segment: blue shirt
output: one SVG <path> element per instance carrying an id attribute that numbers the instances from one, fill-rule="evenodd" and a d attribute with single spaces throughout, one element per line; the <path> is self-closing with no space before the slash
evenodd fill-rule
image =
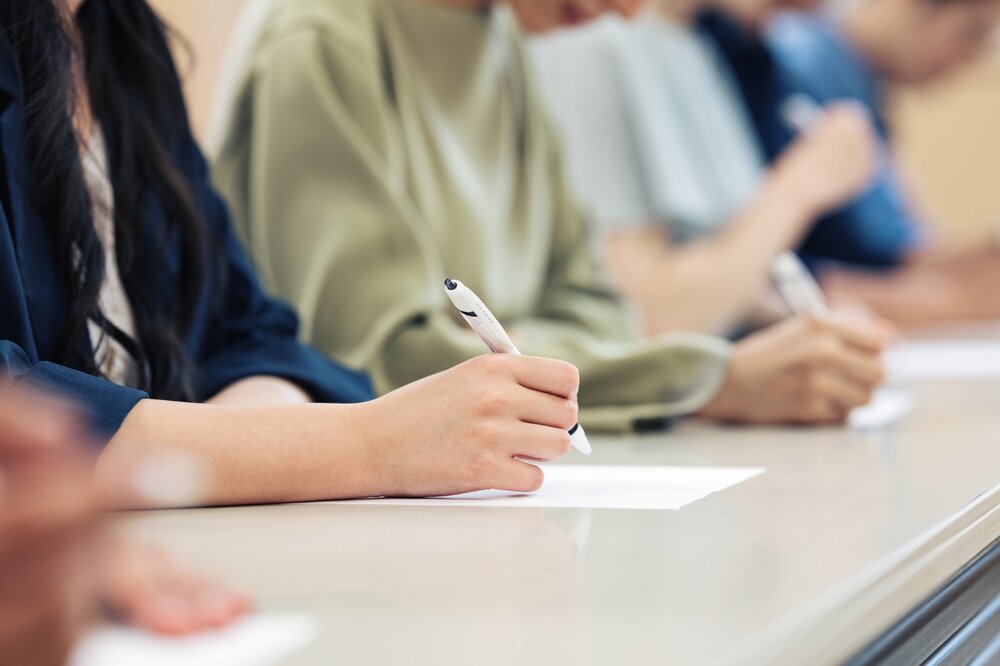
<path id="1" fill-rule="evenodd" d="M 920 245 L 922 225 L 912 210 L 889 159 L 889 132 L 883 111 L 883 88 L 878 77 L 839 35 L 834 27 L 819 17 L 804 14 L 784 15 L 775 20 L 766 40 L 713 11 L 699 18 L 699 28 L 714 39 L 730 63 L 739 83 L 748 114 L 752 117 L 764 150 L 770 161 L 774 162 L 796 138 L 794 130 L 785 123 L 782 111 L 789 96 L 796 93 L 805 94 L 820 104 L 852 98 L 870 110 L 883 145 L 884 162 L 872 186 L 860 197 L 818 221 L 799 250 L 815 266 L 829 260 L 877 268 L 888 268 L 899 264 Z"/>
<path id="2" fill-rule="evenodd" d="M 29 188 L 18 77 L 15 64 L 0 34 L 0 216 L 0 376 L 7 376 L 30 388 L 40 388 L 77 403 L 90 418 L 99 441 L 109 441 L 129 413 L 147 394 L 52 362 L 68 299 L 57 267 L 55 247 L 48 230 L 27 199 Z M 207 165 L 192 136 L 186 119 L 178 119 L 176 133 L 168 139 L 175 165 L 187 181 L 194 200 L 218 246 L 212 262 L 221 267 L 222 298 L 210 298 L 215 288 L 208 282 L 184 342 L 188 353 L 199 368 L 198 398 L 204 401 L 239 379 L 263 375 L 279 377 L 295 383 L 320 402 L 360 402 L 373 397 L 366 375 L 341 367 L 297 341 L 298 318 L 287 306 L 265 295 L 246 256 L 232 230 L 226 208 L 209 183 Z M 166 249 L 167 260 L 165 273 L 149 276 L 161 286 L 161 298 L 172 300 L 179 298 L 174 287 L 181 267 L 179 240 L 168 234 L 167 213 L 161 201 L 150 200 L 144 222 L 169 239 Z M 81 350 L 92 353 L 89 340 L 80 340 Z M 116 142 L 113 132 L 106 133 L 110 148 Z M 217 273 L 207 270 L 210 282 Z"/>

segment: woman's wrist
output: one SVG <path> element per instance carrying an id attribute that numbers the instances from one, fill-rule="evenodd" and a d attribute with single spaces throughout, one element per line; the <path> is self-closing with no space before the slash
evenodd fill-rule
<path id="1" fill-rule="evenodd" d="M 293 472 L 288 479 L 278 480 L 279 486 L 294 485 L 297 477 L 302 482 L 293 501 L 313 501 L 351 499 L 383 495 L 394 489 L 392 478 L 388 474 L 392 467 L 387 444 L 391 439 L 376 401 L 354 404 L 315 404 L 289 408 L 301 411 L 301 415 L 285 414 L 290 424 L 288 444 L 297 447 L 304 459 L 290 466 Z"/>
<path id="2" fill-rule="evenodd" d="M 338 406 L 337 425 L 330 430 L 343 440 L 336 445 L 343 450 L 344 456 L 351 468 L 350 491 L 344 497 L 365 497 L 404 494 L 406 482 L 395 473 L 396 466 L 391 443 L 396 435 L 390 432 L 392 414 L 384 414 L 381 399 L 376 399 L 368 402 Z"/>
<path id="3" fill-rule="evenodd" d="M 718 392 L 705 406 L 696 413 L 697 416 L 725 421 L 732 420 L 739 420 L 741 415 L 742 401 L 738 398 L 734 398 L 735 389 L 732 373 L 732 359 L 730 358 L 726 372 L 726 376 Z"/>

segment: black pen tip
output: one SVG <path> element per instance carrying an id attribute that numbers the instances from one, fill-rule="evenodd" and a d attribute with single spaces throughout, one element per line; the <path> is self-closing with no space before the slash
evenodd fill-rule
<path id="1" fill-rule="evenodd" d="M 458 283 L 454 280 L 449 278 L 445 280 L 445 286 L 449 291 L 453 291 L 457 289 Z"/>

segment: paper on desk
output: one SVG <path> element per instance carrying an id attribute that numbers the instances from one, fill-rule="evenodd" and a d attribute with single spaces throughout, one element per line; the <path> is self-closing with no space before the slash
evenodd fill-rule
<path id="1" fill-rule="evenodd" d="M 961 379 L 974 378 L 1000 378 L 1000 342 L 968 340 L 970 341 L 948 341 L 908 342 L 886 353 L 885 360 L 890 380 L 900 381 L 905 380 Z"/>
<path id="2" fill-rule="evenodd" d="M 543 466 L 546 478 L 543 488 L 534 494 L 519 494 L 502 491 L 484 491 L 433 499 L 401 499 L 389 498 L 351 501 L 350 504 L 377 504 L 423 506 L 539 507 L 554 508 L 634 509 L 675 510 L 766 472 L 764 468 L 724 468 L 702 467 L 568 465 Z"/>
<path id="3" fill-rule="evenodd" d="M 912 396 L 905 391 L 889 389 L 884 389 L 875 393 L 871 402 L 866 406 L 853 410 L 849 417 L 849 427 L 859 430 L 873 430 L 891 425 L 913 410 L 914 405 Z"/>
<path id="4" fill-rule="evenodd" d="M 306 616 L 279 616 L 255 615 L 244 619 L 225 629 L 207 632 L 190 637 L 172 638 L 158 636 L 134 629 L 119 627 L 100 629 L 85 637 L 70 660 L 70 666 L 266 666 L 279 663 L 300 650 L 314 640 L 318 633 L 318 626 L 314 620 Z"/>

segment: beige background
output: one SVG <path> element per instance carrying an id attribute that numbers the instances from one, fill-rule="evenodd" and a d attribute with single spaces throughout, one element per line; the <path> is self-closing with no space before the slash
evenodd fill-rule
<path id="1" fill-rule="evenodd" d="M 959 77 L 930 89 L 903 93 L 897 101 L 895 119 L 900 153 L 928 208 L 938 216 L 937 225 L 948 238 L 961 240 L 992 232 L 1000 221 L 1000 55 L 995 54 Z"/>
<path id="2" fill-rule="evenodd" d="M 951 242 L 964 241 L 989 233 L 1000 219 L 1000 58 L 996 55 L 954 80 L 926 90 L 905 92 L 897 99 L 895 117 L 899 151 L 926 208 L 933 213 L 939 236 Z M 215 86 L 229 32 L 243 0 L 152 0 L 154 4 L 192 45 L 194 59 L 182 58 L 182 70 L 185 74 L 192 111 L 197 129 L 203 134 L 209 117 Z"/>

